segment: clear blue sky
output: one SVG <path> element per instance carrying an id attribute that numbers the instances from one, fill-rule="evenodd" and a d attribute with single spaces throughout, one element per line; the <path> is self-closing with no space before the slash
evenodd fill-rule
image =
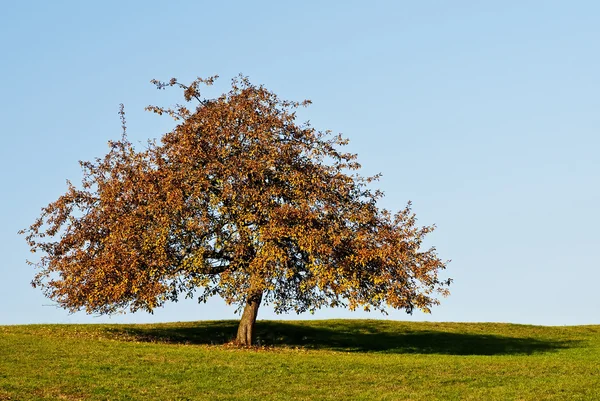
<path id="1" fill-rule="evenodd" d="M 381 206 L 396 210 L 412 199 L 420 223 L 439 225 L 429 241 L 444 259 L 452 259 L 446 274 L 455 280 L 449 297 L 429 315 L 394 311 L 386 318 L 443 321 L 490 321 L 555 325 L 572 324 L 600 324 L 599 257 L 600 244 L 600 136 L 600 1 L 539 1 L 486 2 L 332 1 L 265 2 L 45 1 L 3 2 L 0 14 L 1 137 L 0 278 L 0 324 L 56 322 L 143 322 L 235 318 L 233 310 L 217 299 L 203 306 L 188 301 L 158 309 L 154 315 L 128 314 L 109 318 L 65 313 L 28 285 L 35 271 L 24 263 L 30 253 L 18 230 L 31 224 L 41 208 L 65 191 L 67 177 L 76 183 L 81 177 L 78 161 L 106 154 L 108 140 L 120 137 L 118 103 L 125 103 L 131 139 L 142 141 L 160 136 L 173 126 L 169 120 L 142 111 L 147 104 L 171 105 L 179 100 L 176 91 L 156 91 L 148 82 L 152 78 L 188 81 L 198 76 L 221 75 L 214 92 L 227 90 L 230 78 L 241 72 L 287 99 L 311 99 L 315 104 L 303 113 L 317 128 L 341 132 L 351 139 L 350 149 L 358 153 L 364 174 L 383 173 L 379 186 L 387 194 Z M 308 318 L 359 317 L 384 318 L 378 313 L 352 313 L 340 309 L 319 311 L 316 315 L 278 316 L 263 307 L 258 318 Z"/>

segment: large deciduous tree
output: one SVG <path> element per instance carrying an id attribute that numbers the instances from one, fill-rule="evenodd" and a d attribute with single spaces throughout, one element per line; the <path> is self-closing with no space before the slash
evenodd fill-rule
<path id="1" fill-rule="evenodd" d="M 347 142 L 342 136 L 316 130 L 307 123 L 297 124 L 295 109 L 310 102 L 285 102 L 263 87 L 251 84 L 244 76 L 233 80 L 231 91 L 213 100 L 200 97 L 200 84 L 211 85 L 216 77 L 195 80 L 188 87 L 173 79 L 168 82 L 152 81 L 159 88 L 180 87 L 187 102 L 197 102 L 192 106 L 179 105 L 171 109 L 149 106 L 149 111 L 172 116 L 178 124 L 158 142 L 151 141 L 143 150 L 136 150 L 127 138 L 122 108 L 123 134 L 120 140 L 109 142 L 110 152 L 92 162 L 80 162 L 84 175 L 79 188 L 69 183 L 66 193 L 42 209 L 42 215 L 27 229 L 23 231 L 32 250 L 43 254 L 37 262 L 29 262 L 40 268 L 32 284 L 41 287 L 47 296 L 68 310 L 105 314 L 127 309 L 149 311 L 181 296 L 198 297 L 201 302 L 216 294 L 243 310 L 236 340 L 239 345 L 252 345 L 253 329 L 260 303 L 272 304 L 276 312 L 313 311 L 324 306 L 375 309 L 397 308 L 412 312 L 415 307 L 428 312 L 430 307 L 439 303 L 436 294 L 446 295 L 450 280 L 441 280 L 437 274 L 446 266 L 433 249 L 422 249 L 423 238 L 434 228 L 417 226 L 409 205 L 395 214 L 376 206 L 382 192 L 371 190 L 369 183 L 378 177 L 364 178 L 357 173 L 356 155 L 340 151 Z"/>

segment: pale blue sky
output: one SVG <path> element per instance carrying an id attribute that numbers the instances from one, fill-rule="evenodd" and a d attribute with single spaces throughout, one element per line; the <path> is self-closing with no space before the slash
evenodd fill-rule
<path id="1" fill-rule="evenodd" d="M 445 274 L 455 279 L 450 296 L 430 315 L 390 312 L 390 319 L 449 321 L 489 321 L 557 325 L 570 324 L 600 324 L 599 268 L 600 226 L 599 152 L 600 108 L 600 1 L 507 1 L 483 2 L 474 0 L 445 2 L 371 1 L 234 2 L 76 1 L 3 1 L 0 13 L 1 138 L 0 279 L 0 323 L 139 322 L 237 318 L 218 298 L 203 306 L 190 301 L 167 306 L 153 314 L 128 314 L 110 318 L 70 315 L 56 308 L 29 284 L 34 272 L 24 261 L 30 256 L 24 239 L 15 232 L 29 225 L 44 206 L 65 191 L 65 179 L 80 180 L 79 160 L 104 155 L 107 140 L 120 137 L 118 103 L 125 103 L 130 137 L 137 141 L 160 136 L 172 127 L 171 121 L 142 111 L 147 104 L 171 105 L 180 99 L 175 91 L 157 91 L 148 83 L 151 78 L 190 80 L 197 76 L 220 75 L 213 94 L 227 90 L 230 78 L 241 72 L 287 99 L 311 99 L 315 104 L 301 114 L 317 128 L 341 132 L 351 140 L 350 150 L 357 152 L 365 174 L 384 173 L 379 186 L 387 194 L 381 206 L 396 210 L 412 199 L 420 223 L 439 225 L 429 241 L 444 259 L 453 259 Z M 377 313 L 353 313 L 339 309 L 318 311 L 316 318 L 347 317 L 385 318 Z M 265 306 L 258 318 L 314 318 L 309 314 L 276 316 Z"/>

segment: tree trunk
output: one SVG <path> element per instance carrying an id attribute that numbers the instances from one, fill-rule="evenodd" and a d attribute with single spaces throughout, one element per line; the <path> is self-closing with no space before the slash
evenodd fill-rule
<path id="1" fill-rule="evenodd" d="M 241 346 L 250 346 L 253 344 L 254 328 L 257 317 L 259 307 L 262 300 L 262 291 L 261 293 L 255 294 L 249 297 L 240 320 L 235 343 Z"/>

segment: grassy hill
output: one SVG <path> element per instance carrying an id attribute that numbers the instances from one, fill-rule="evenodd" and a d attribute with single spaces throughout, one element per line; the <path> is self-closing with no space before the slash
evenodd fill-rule
<path id="1" fill-rule="evenodd" d="M 225 344 L 235 333 L 237 321 L 197 322 L 142 325 L 52 325 L 0 326 L 0 400 L 266 400 L 341 400 L 488 400 L 557 400 L 600 399 L 600 326 L 547 327 L 505 324 L 417 323 L 368 320 L 330 320 L 326 321 L 258 321 L 257 338 L 261 346 L 253 349 L 236 349 Z"/>

